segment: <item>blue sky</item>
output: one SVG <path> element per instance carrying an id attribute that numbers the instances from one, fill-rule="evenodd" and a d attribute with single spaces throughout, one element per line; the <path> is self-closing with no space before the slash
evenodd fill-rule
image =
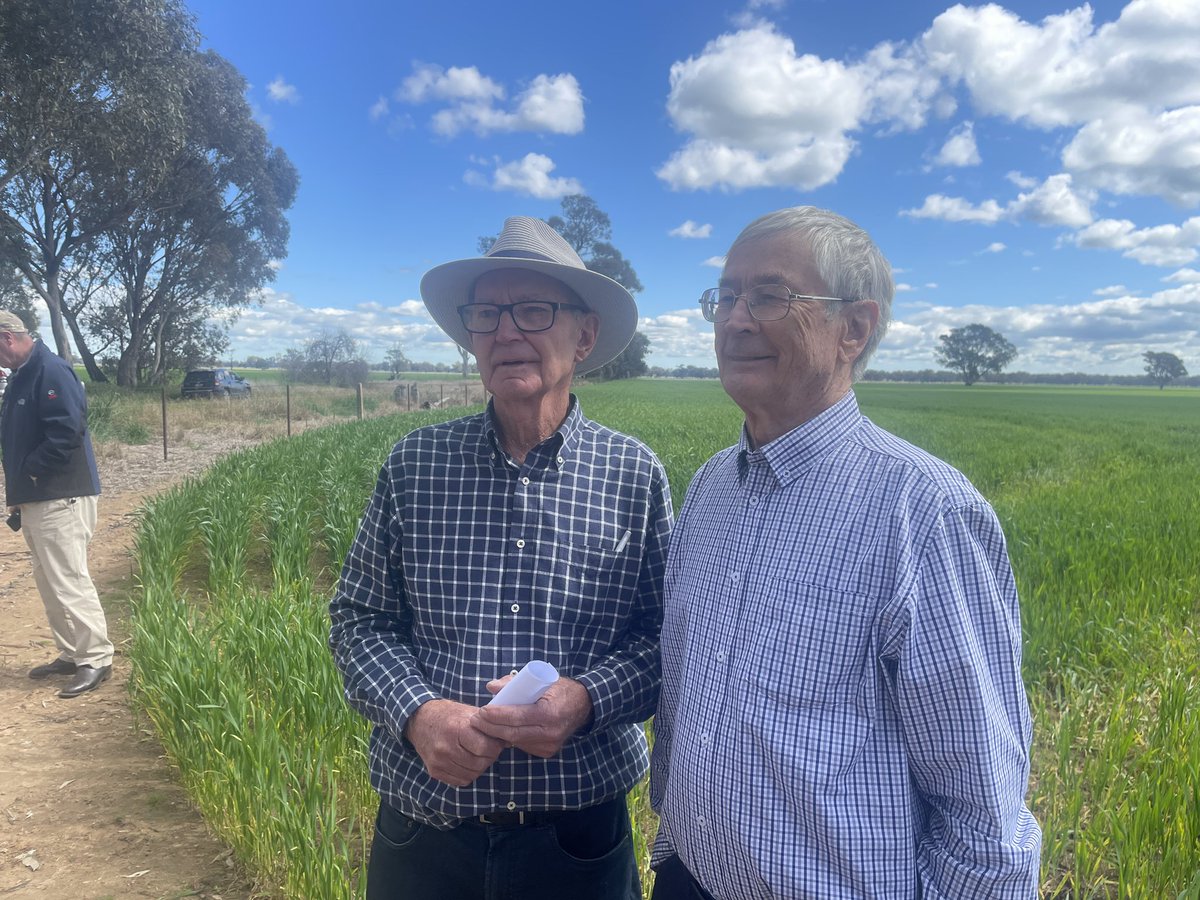
<path id="1" fill-rule="evenodd" d="M 475 255 L 478 236 L 497 233 L 506 215 L 553 216 L 564 193 L 587 192 L 612 217 L 614 243 L 634 265 L 646 289 L 637 297 L 653 365 L 715 365 L 710 328 L 699 316 L 697 296 L 719 278 L 721 257 L 741 227 L 760 214 L 796 203 L 829 207 L 866 227 L 892 263 L 898 285 L 892 327 L 872 363 L 878 369 L 932 368 L 939 333 L 979 321 L 1004 333 L 1019 349 L 1015 370 L 1138 373 L 1144 350 L 1171 351 L 1200 373 L 1200 14 L 1196 0 L 949 6 L 945 3 L 784 0 L 674 4 L 651 2 L 485 4 L 190 0 L 206 45 L 233 61 L 249 81 L 248 97 L 272 142 L 284 148 L 301 173 L 289 251 L 262 300 L 232 327 L 232 357 L 275 354 L 327 328 L 345 328 L 373 360 L 398 341 L 413 360 L 454 361 L 454 347 L 424 313 L 417 286 L 424 270 L 447 260 Z"/>

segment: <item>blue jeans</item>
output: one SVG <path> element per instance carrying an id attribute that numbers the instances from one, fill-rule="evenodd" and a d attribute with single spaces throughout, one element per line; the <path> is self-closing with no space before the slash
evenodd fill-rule
<path id="1" fill-rule="evenodd" d="M 655 882 L 651 900 L 715 900 L 699 883 L 676 855 L 672 855 L 655 867 Z"/>
<path id="2" fill-rule="evenodd" d="M 381 803 L 368 867 L 367 900 L 609 900 L 640 900 L 641 893 L 625 799 L 621 797 L 583 810 L 563 812 L 548 824 L 499 826 L 469 821 L 447 831 L 411 820 L 385 802 Z"/>

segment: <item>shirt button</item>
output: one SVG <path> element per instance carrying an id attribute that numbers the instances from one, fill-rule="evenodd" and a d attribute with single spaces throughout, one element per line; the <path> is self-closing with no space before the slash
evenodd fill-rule
<path id="1" fill-rule="evenodd" d="M 733 572 L 730 576 L 730 580 L 734 583 L 738 583 L 740 580 L 740 572 Z"/>
<path id="2" fill-rule="evenodd" d="M 511 675 L 515 676 L 519 673 L 517 669 L 512 669 L 510 673 Z"/>
<path id="3" fill-rule="evenodd" d="M 522 477 L 520 482 L 524 485 L 528 485 L 530 483 L 530 479 L 527 477 Z"/>
<path id="4" fill-rule="evenodd" d="M 565 462 L 564 458 L 560 456 L 556 458 L 556 462 L 560 465 L 564 464 Z"/>
<path id="5" fill-rule="evenodd" d="M 716 654 L 716 660 L 719 662 L 724 662 L 726 658 L 725 652 L 721 651 Z"/>
<path id="6" fill-rule="evenodd" d="M 704 816 L 698 816 L 696 821 L 699 828 L 704 829 L 706 826 L 706 820 Z"/>
<path id="7" fill-rule="evenodd" d="M 518 539 L 516 542 L 517 549 L 524 548 L 525 544 L 524 539 Z"/>
<path id="8" fill-rule="evenodd" d="M 754 507 L 759 502 L 759 498 L 757 496 L 753 496 L 749 500 L 749 504 Z"/>
<path id="9" fill-rule="evenodd" d="M 510 811 L 516 810 L 516 804 L 514 801 L 510 801 L 506 804 L 506 808 Z"/>
<path id="10" fill-rule="evenodd" d="M 513 603 L 510 608 L 513 613 L 517 613 L 520 609 L 520 605 L 516 603 Z"/>
<path id="11" fill-rule="evenodd" d="M 706 746 L 709 742 L 709 736 L 706 734 L 701 734 L 700 739 L 700 743 Z"/>

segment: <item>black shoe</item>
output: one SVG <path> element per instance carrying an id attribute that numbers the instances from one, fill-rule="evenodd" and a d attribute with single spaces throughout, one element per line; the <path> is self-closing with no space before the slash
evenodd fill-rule
<path id="1" fill-rule="evenodd" d="M 68 675 L 75 674 L 77 669 L 76 665 L 73 661 L 64 659 L 60 657 L 49 663 L 36 666 L 30 670 L 28 674 L 31 679 L 40 679 L 55 675 Z"/>
<path id="2" fill-rule="evenodd" d="M 59 696 L 63 698 L 71 698 L 95 689 L 111 675 L 111 665 L 98 668 L 86 665 L 79 665 L 77 669 L 77 674 L 74 680 L 59 692 Z"/>

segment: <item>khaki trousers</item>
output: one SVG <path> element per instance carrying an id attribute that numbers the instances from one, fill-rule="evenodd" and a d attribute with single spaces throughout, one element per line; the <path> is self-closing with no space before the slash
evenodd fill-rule
<path id="1" fill-rule="evenodd" d="M 95 527 L 97 516 L 97 497 L 93 495 L 20 504 L 22 531 L 32 555 L 33 573 L 60 656 L 79 665 L 101 667 L 111 665 L 114 648 L 107 635 L 106 619 L 87 567 L 87 547 Z"/>

